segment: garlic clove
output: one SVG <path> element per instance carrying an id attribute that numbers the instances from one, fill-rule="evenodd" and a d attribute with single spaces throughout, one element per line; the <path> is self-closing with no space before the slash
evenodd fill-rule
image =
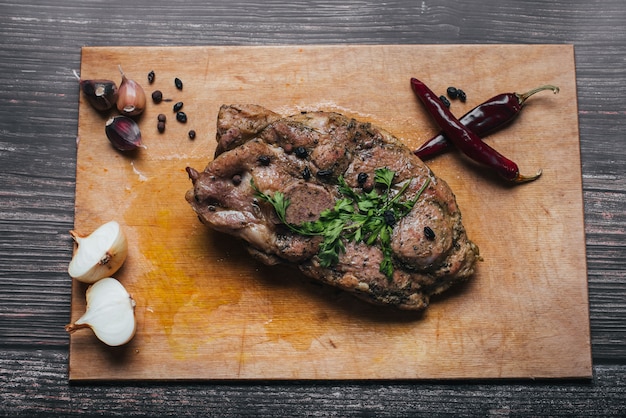
<path id="1" fill-rule="evenodd" d="M 131 79 L 127 78 L 122 70 L 121 66 L 119 66 L 119 70 L 122 76 L 122 80 L 118 90 L 117 107 L 119 112 L 127 116 L 135 116 L 140 114 L 145 110 L 146 100 L 145 92 L 139 83 Z"/>
<path id="2" fill-rule="evenodd" d="M 76 243 L 77 247 L 68 268 L 68 272 L 71 277 L 79 281 L 87 283 L 93 283 L 103 278 L 114 274 L 122 265 L 127 257 L 128 251 L 127 239 L 119 224 L 115 221 L 111 221 L 104 224 L 87 236 L 80 236 L 74 231 L 70 231 L 70 234 Z"/>
<path id="3" fill-rule="evenodd" d="M 68 333 L 72 333 L 79 329 L 88 327 L 92 329 L 97 338 L 109 346 L 118 346 L 128 343 L 136 333 L 136 322 L 134 312 L 136 303 L 120 282 L 113 278 L 107 277 L 95 283 L 88 288 L 86 294 L 87 307 L 85 313 L 75 322 L 64 327 Z"/>
<path id="4" fill-rule="evenodd" d="M 142 144 L 142 138 L 140 129 L 137 123 L 131 118 L 124 116 L 115 116 L 108 119 L 105 125 L 105 132 L 108 139 L 115 148 L 121 151 L 132 151 L 139 147 L 146 148 Z"/>

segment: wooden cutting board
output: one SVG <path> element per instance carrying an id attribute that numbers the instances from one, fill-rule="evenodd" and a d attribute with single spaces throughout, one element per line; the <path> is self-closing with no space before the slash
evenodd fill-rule
<path id="1" fill-rule="evenodd" d="M 128 236 L 131 251 L 123 269 L 115 275 L 135 297 L 138 332 L 128 345 L 113 349 L 102 344 L 87 329 L 71 335 L 69 375 L 70 380 L 287 379 L 444 379 L 467 378 L 575 378 L 592 376 L 574 53 L 572 45 L 458 45 L 340 46 L 214 47 L 87 47 L 82 50 L 81 78 L 121 79 L 116 66 L 121 65 L 128 76 L 142 83 L 148 95 L 157 88 L 172 101 L 154 105 L 151 100 L 139 121 L 146 147 L 131 157 L 115 151 L 104 136 L 105 117 L 92 110 L 81 95 L 78 130 L 75 229 L 86 234 L 108 220 L 119 220 Z M 425 313 L 398 312 L 368 305 L 341 292 L 316 285 L 289 268 L 266 267 L 251 259 L 236 240 L 209 230 L 199 222 L 183 196 L 190 186 L 184 167 L 203 168 L 211 160 L 215 146 L 216 117 L 220 104 L 255 103 L 286 115 L 305 110 L 331 110 L 378 124 L 414 149 L 437 131 L 410 88 L 409 78 L 418 77 L 438 93 L 453 85 L 466 90 L 467 102 L 452 101 L 452 112 L 459 115 L 494 95 L 505 92 L 523 92 L 543 84 L 559 85 L 561 93 L 542 92 L 532 98 L 515 124 L 491 136 L 487 142 L 519 163 L 523 173 L 530 174 L 543 167 L 544 175 L 534 183 L 511 187 L 452 152 L 427 163 L 456 193 L 468 234 L 479 246 L 484 259 L 472 280 L 435 299 Z M 72 321 L 84 312 L 86 284 L 72 284 Z M 185 125 L 176 121 L 171 107 L 175 101 L 182 101 L 189 120 Z M 155 118 L 160 112 L 168 116 L 166 132 L 159 135 Z M 174 87 L 175 76 L 185 83 L 182 92 Z M 146 76 L 153 69 L 157 79 L 149 86 Z M 191 128 L 198 132 L 195 141 L 186 136 Z"/>

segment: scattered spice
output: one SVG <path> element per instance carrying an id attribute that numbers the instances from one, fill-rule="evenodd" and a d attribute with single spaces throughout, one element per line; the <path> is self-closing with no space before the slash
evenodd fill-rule
<path id="1" fill-rule="evenodd" d="M 436 236 L 434 232 L 429 226 L 425 226 L 424 229 L 424 234 L 426 238 L 427 239 L 431 241 L 435 239 Z"/>
<path id="2" fill-rule="evenodd" d="M 295 153 L 296 157 L 303 159 L 307 157 L 308 156 L 308 152 L 305 147 L 301 146 L 300 146 L 295 149 Z"/>
<path id="3" fill-rule="evenodd" d="M 152 98 L 153 102 L 157 104 L 161 102 L 163 99 L 163 95 L 161 91 L 159 90 L 155 90 L 152 94 Z"/>
<path id="4" fill-rule="evenodd" d="M 182 101 L 178 101 L 180 102 L 175 103 L 173 107 L 173 111 L 176 112 L 180 111 L 181 110 L 183 106 L 183 102 Z"/>
<path id="5" fill-rule="evenodd" d="M 359 185 L 363 185 L 367 180 L 369 176 L 368 175 L 368 174 L 364 172 L 360 172 L 357 177 L 357 181 Z"/>
<path id="6" fill-rule="evenodd" d="M 196 135 L 196 131 L 194 130 L 190 130 L 188 133 L 188 137 L 193 140 L 194 138 L 195 140 Z"/>
<path id="7" fill-rule="evenodd" d="M 311 177 L 311 172 L 308 166 L 305 166 L 305 167 L 302 174 L 304 180 L 309 180 Z"/>
<path id="8" fill-rule="evenodd" d="M 157 124 L 157 129 L 159 133 L 163 133 L 165 130 L 165 122 L 163 121 L 159 121 Z"/>
<path id="9" fill-rule="evenodd" d="M 269 166 L 271 160 L 270 156 L 266 155 L 260 155 L 257 159 L 257 160 L 261 165 L 265 166 Z"/>
<path id="10" fill-rule="evenodd" d="M 174 83 L 176 87 L 178 90 L 182 90 L 183 88 L 183 83 L 181 79 L 177 78 L 175 78 Z"/>
<path id="11" fill-rule="evenodd" d="M 182 123 L 186 123 L 187 121 L 187 116 L 184 112 L 180 111 L 179 110 L 176 114 L 176 120 Z"/>
<path id="12" fill-rule="evenodd" d="M 149 84 L 152 84 L 154 82 L 155 78 L 155 73 L 154 71 L 150 71 L 147 76 L 147 77 Z"/>
<path id="13" fill-rule="evenodd" d="M 442 94 L 439 98 L 445 106 L 449 108 L 451 105 L 450 101 L 443 95 Z"/>
<path id="14" fill-rule="evenodd" d="M 458 89 L 455 87 L 451 86 L 447 88 L 447 94 L 450 99 L 454 99 L 453 100 L 458 98 Z"/>

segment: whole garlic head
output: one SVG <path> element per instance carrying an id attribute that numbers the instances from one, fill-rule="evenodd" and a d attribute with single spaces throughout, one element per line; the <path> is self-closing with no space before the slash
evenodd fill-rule
<path id="1" fill-rule="evenodd" d="M 128 251 L 127 239 L 120 226 L 116 221 L 111 221 L 104 224 L 87 236 L 80 236 L 74 231 L 70 231 L 70 234 L 76 243 L 77 248 L 69 265 L 68 272 L 71 277 L 79 281 L 87 283 L 93 283 L 105 277 L 110 276 L 116 272 L 122 265 L 127 257 Z"/>
<path id="2" fill-rule="evenodd" d="M 136 333 L 136 322 L 134 312 L 135 302 L 120 282 L 113 278 L 109 277 L 100 280 L 89 287 L 86 293 L 87 308 L 85 313 L 75 322 L 66 326 L 66 331 L 71 333 L 82 328 L 90 327 L 98 339 L 110 346 L 118 346 L 128 343 Z"/>

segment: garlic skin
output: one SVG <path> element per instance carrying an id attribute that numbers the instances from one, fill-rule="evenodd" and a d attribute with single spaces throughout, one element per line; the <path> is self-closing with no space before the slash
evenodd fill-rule
<path id="1" fill-rule="evenodd" d="M 140 114 L 144 111 L 146 104 L 146 98 L 145 93 L 141 85 L 133 80 L 127 78 L 122 70 L 121 66 L 118 67 L 122 76 L 122 80 L 118 90 L 118 95 L 116 104 L 119 112 L 127 116 L 135 116 Z"/>
<path id="2" fill-rule="evenodd" d="M 74 231 L 70 231 L 70 234 L 76 243 L 77 247 L 68 268 L 68 272 L 71 277 L 79 281 L 86 283 L 94 283 L 115 273 L 122 265 L 126 259 L 128 252 L 128 245 L 126 237 L 119 224 L 115 221 L 111 221 L 102 225 L 94 231 L 89 236 L 81 236 Z"/>
<path id="3" fill-rule="evenodd" d="M 129 117 L 118 115 L 108 119 L 105 125 L 105 133 L 113 147 L 120 151 L 132 151 L 140 147 L 145 148 L 142 144 L 142 138 L 140 129 L 137 123 Z"/>
<path id="4" fill-rule="evenodd" d="M 86 293 L 87 311 L 75 322 L 66 326 L 65 330 L 70 333 L 83 328 L 90 327 L 98 339 L 110 346 L 119 346 L 127 343 L 134 337 L 136 330 L 136 322 L 134 312 L 136 303 L 120 282 L 113 278 L 107 277 L 95 283 L 88 288 Z"/>

